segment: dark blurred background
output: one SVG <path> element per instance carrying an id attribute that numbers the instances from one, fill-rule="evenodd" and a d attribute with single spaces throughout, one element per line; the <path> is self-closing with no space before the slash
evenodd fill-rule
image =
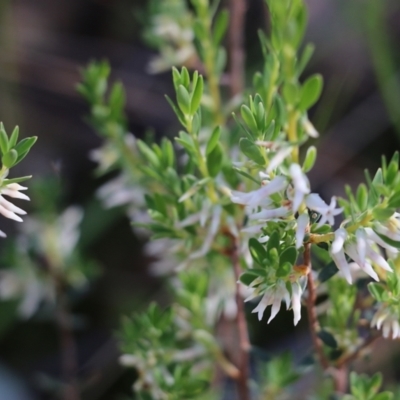
<path id="1" fill-rule="evenodd" d="M 105 220 L 86 248 L 87 254 L 101 265 L 103 273 L 74 305 L 74 313 L 79 319 L 81 328 L 77 332 L 80 378 L 84 384 L 83 399 L 123 399 L 130 394 L 134 374 L 118 367 L 118 352 L 114 335 L 122 315 L 144 307 L 151 299 L 160 296 L 162 283 L 146 274 L 146 260 L 141 254 L 141 243 L 133 234 L 128 221 L 121 211 L 104 211 L 92 208 L 93 193 L 104 180 L 93 177 L 95 164 L 88 160 L 88 151 L 99 146 L 102 141 L 82 119 L 89 110 L 74 88 L 80 78 L 79 69 L 93 59 L 108 59 L 113 69 L 113 78 L 123 81 L 127 92 L 127 112 L 130 129 L 139 138 L 151 127 L 158 137 L 165 134 L 174 135 L 177 123 L 163 95 L 172 93 L 170 74 L 148 75 L 146 67 L 154 53 L 141 39 L 140 13 L 146 9 L 146 0 L 0 0 L 0 118 L 9 130 L 18 123 L 23 136 L 38 136 L 39 140 L 28 157 L 15 171 L 16 176 L 31 174 L 48 179 L 56 175 L 60 177 L 65 189 L 64 204 L 80 204 L 89 209 L 90 215 L 85 221 L 86 226 Z M 308 0 L 310 21 L 306 39 L 316 45 L 315 54 L 306 73 L 320 72 L 324 75 L 325 87 L 321 101 L 312 111 L 311 118 L 320 132 L 319 146 L 319 160 L 311 175 L 312 191 L 318 191 L 326 198 L 334 194 L 343 194 L 344 183 L 355 185 L 362 180 L 364 168 L 377 169 L 381 154 L 391 155 L 400 145 L 400 92 L 399 76 L 400 64 L 400 2 L 393 0 L 381 0 L 377 7 L 374 1 Z M 14 321 L 0 332 L 0 398 L 5 400 L 20 399 L 51 399 L 51 386 L 59 373 L 58 333 L 51 321 L 38 317 L 25 321 Z M 247 66 L 249 74 L 262 64 L 256 29 L 265 27 L 263 0 L 248 0 L 246 35 Z M 268 328 L 273 336 L 287 330 L 279 317 Z M 266 347 L 264 331 L 253 331 L 253 343 Z M 16 226 L 3 220 L 10 237 Z M 11 394 L 11 386 L 17 387 L 25 393 Z M 295 335 L 290 337 L 293 347 L 301 344 L 292 339 Z"/>

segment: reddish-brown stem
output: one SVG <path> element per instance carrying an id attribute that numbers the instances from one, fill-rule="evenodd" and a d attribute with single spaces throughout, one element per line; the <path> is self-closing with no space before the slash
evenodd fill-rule
<path id="1" fill-rule="evenodd" d="M 323 350 L 323 344 L 318 335 L 319 328 L 319 324 L 317 316 L 315 304 L 316 300 L 316 291 L 314 282 L 312 274 L 311 255 L 311 245 L 306 242 L 304 250 L 304 263 L 307 267 L 308 271 L 307 279 L 308 279 L 307 287 L 308 291 L 307 304 L 307 309 L 309 326 L 313 344 L 315 350 L 321 367 L 325 370 L 329 367 L 329 362 L 326 357 Z"/>
<path id="2" fill-rule="evenodd" d="M 248 389 L 249 371 L 249 356 L 250 344 L 248 334 L 247 324 L 243 299 L 240 293 L 240 284 L 237 283 L 236 290 L 237 316 L 237 324 L 240 349 L 240 353 L 238 369 L 240 370 L 240 374 L 236 381 L 240 400 L 250 400 L 249 387 Z M 241 274 L 239 255 L 237 238 L 232 238 L 231 260 L 233 265 L 234 270 L 235 280 L 238 282 Z"/>
<path id="3" fill-rule="evenodd" d="M 230 88 L 232 97 L 242 92 L 244 88 L 244 69 L 245 57 L 243 49 L 244 35 L 244 25 L 245 20 L 246 4 L 245 0 L 229 0 L 230 8 L 230 21 L 228 35 L 229 48 L 230 66 Z"/>

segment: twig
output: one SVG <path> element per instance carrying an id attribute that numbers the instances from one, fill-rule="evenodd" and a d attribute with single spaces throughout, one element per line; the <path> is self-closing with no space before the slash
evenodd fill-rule
<path id="1" fill-rule="evenodd" d="M 324 353 L 323 348 L 323 344 L 317 334 L 319 330 L 319 325 L 315 306 L 316 298 L 316 291 L 312 274 L 311 259 L 310 250 L 311 246 L 310 243 L 306 243 L 304 250 L 304 264 L 308 267 L 307 286 L 308 290 L 307 305 L 308 320 L 312 339 L 313 345 L 318 357 L 318 360 L 323 369 L 326 370 L 329 366 L 329 362 Z"/>
<path id="2" fill-rule="evenodd" d="M 380 335 L 375 335 L 377 336 L 371 336 L 365 340 L 363 344 L 357 349 L 355 351 L 340 358 L 338 360 L 336 363 L 336 367 L 339 368 L 343 366 L 347 365 L 356 359 L 360 354 L 362 352 L 368 347 L 371 345 L 381 337 Z"/>
<path id="3" fill-rule="evenodd" d="M 241 372 L 236 381 L 240 400 L 250 400 L 249 387 L 248 389 L 249 369 L 249 354 L 250 344 L 248 334 L 247 323 L 246 319 L 243 299 L 240 293 L 240 283 L 237 283 L 236 290 L 237 316 L 237 323 L 240 346 L 240 355 L 238 368 Z M 236 281 L 239 282 L 239 278 L 241 273 L 239 260 L 238 243 L 238 239 L 232 237 L 232 247 L 230 256 L 232 261 Z"/>
<path id="4" fill-rule="evenodd" d="M 246 7 L 245 0 L 230 0 L 230 21 L 228 35 L 230 62 L 230 82 L 231 96 L 233 97 L 242 92 L 244 88 L 244 67 L 245 57 L 243 49 L 244 35 L 244 26 Z"/>

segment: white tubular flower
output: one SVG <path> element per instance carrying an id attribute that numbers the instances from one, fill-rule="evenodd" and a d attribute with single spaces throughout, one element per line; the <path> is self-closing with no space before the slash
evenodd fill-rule
<path id="1" fill-rule="evenodd" d="M 353 259 L 356 264 L 375 280 L 379 282 L 379 277 L 373 269 L 371 265 L 366 260 L 361 258 L 360 254 L 358 252 L 357 247 L 358 247 L 356 243 L 349 243 L 345 245 L 345 250 L 348 255 Z"/>
<path id="2" fill-rule="evenodd" d="M 382 305 L 376 313 L 372 319 L 371 323 L 371 327 L 375 327 L 379 330 L 383 329 L 382 330 L 383 338 L 389 338 L 390 334 L 393 340 L 400 337 L 400 325 L 398 319 L 398 315 L 390 310 L 390 309 Z"/>
<path id="3" fill-rule="evenodd" d="M 311 194 L 307 196 L 305 201 L 308 208 L 317 212 L 321 214 L 321 218 L 317 225 L 318 227 L 321 226 L 327 222 L 331 225 L 334 225 L 334 217 L 343 212 L 343 208 L 336 208 L 336 198 L 333 196 L 329 205 L 326 204 L 319 195 L 315 193 L 311 193 Z"/>
<path id="4" fill-rule="evenodd" d="M 4 194 L 10 197 L 15 198 L 26 200 L 30 200 L 29 197 L 19 191 L 28 189 L 16 183 L 11 183 L 0 189 L 0 213 L 7 218 L 20 222 L 22 222 L 22 218 L 18 215 L 24 215 L 27 213 L 20 208 L 14 205 L 3 197 Z M 1 238 L 6 236 L 4 232 L 0 231 Z"/>
<path id="5" fill-rule="evenodd" d="M 287 216 L 289 212 L 288 208 L 283 206 L 275 209 L 266 209 L 254 214 L 249 215 L 249 219 L 255 220 L 255 219 L 263 221 L 268 221 L 273 219 L 280 218 Z"/>
<path id="6" fill-rule="evenodd" d="M 291 177 L 294 189 L 294 192 L 292 202 L 292 208 L 293 212 L 297 212 L 306 195 L 310 193 L 310 187 L 308 179 L 298 164 L 292 164 L 289 169 L 289 173 Z"/>
<path id="7" fill-rule="evenodd" d="M 269 164 L 267 169 L 267 173 L 270 173 L 280 165 L 282 164 L 282 163 L 291 152 L 292 151 L 292 147 L 290 146 L 288 147 L 284 147 L 279 150 L 271 160 Z"/>
<path id="8" fill-rule="evenodd" d="M 346 259 L 343 246 L 347 236 L 347 232 L 344 228 L 339 228 L 335 233 L 335 238 L 330 249 L 330 253 L 333 260 L 338 268 L 342 273 L 345 278 L 349 284 L 352 284 L 351 268 L 349 264 Z"/>
<path id="9" fill-rule="evenodd" d="M 298 282 L 294 282 L 293 284 L 292 282 L 292 307 L 294 315 L 294 325 L 296 326 L 297 324 L 301 318 L 301 300 L 302 290 Z"/>
<path id="10" fill-rule="evenodd" d="M 287 183 L 286 179 L 282 176 L 278 176 L 264 186 L 254 191 L 247 193 L 236 191 L 231 191 L 231 201 L 234 203 L 255 207 L 259 205 L 267 198 L 273 194 L 283 190 L 287 187 Z"/>
<path id="11" fill-rule="evenodd" d="M 275 285 L 268 288 L 263 296 L 261 300 L 255 309 L 253 309 L 252 313 L 258 313 L 258 319 L 261 321 L 265 310 L 267 306 L 272 305 L 271 311 L 271 315 L 268 321 L 268 324 L 276 316 L 280 309 L 282 300 L 286 302 L 287 309 L 290 303 L 290 295 L 283 281 L 278 281 Z M 254 298 L 251 294 L 251 296 L 244 301 Z"/>
<path id="12" fill-rule="evenodd" d="M 307 213 L 303 213 L 298 217 L 297 222 L 296 235 L 295 233 L 296 243 L 296 248 L 298 249 L 302 246 L 304 239 L 304 238 L 306 231 L 307 226 L 309 222 L 309 217 Z"/>
<path id="13" fill-rule="evenodd" d="M 368 237 L 369 240 L 373 242 L 384 248 L 393 254 L 398 254 L 398 250 L 392 246 L 391 246 L 388 244 L 383 240 L 374 232 L 372 228 L 367 227 L 366 229 L 365 227 L 365 231 Z"/>
<path id="14" fill-rule="evenodd" d="M 347 281 L 351 284 L 352 282 L 351 268 L 345 257 L 345 253 L 353 259 L 355 265 L 356 265 L 375 280 L 379 282 L 379 277 L 372 267 L 371 263 L 373 263 L 385 270 L 392 271 L 392 269 L 388 263 L 379 252 L 375 242 L 371 240 L 369 228 L 359 228 L 356 232 L 355 236 L 356 240 L 354 242 L 354 237 L 350 241 L 346 242 L 348 235 L 347 231 L 343 228 L 339 228 L 335 233 L 335 238 L 330 249 L 330 253 L 334 261 L 343 274 Z M 378 237 L 373 231 L 373 238 Z"/>
<path id="15" fill-rule="evenodd" d="M 340 228 L 335 231 L 335 238 L 333 242 L 332 243 L 331 249 L 332 253 L 338 253 L 343 247 L 345 241 L 347 237 L 347 233 L 346 229 L 342 228 Z"/>

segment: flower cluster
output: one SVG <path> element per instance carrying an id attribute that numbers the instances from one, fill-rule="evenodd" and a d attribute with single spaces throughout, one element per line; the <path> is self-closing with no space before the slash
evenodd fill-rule
<path id="1" fill-rule="evenodd" d="M 263 232 L 268 222 L 283 222 L 288 230 L 294 228 L 295 249 L 301 249 L 305 236 L 310 224 L 310 220 L 307 209 L 317 212 L 320 217 L 317 227 L 321 226 L 327 222 L 333 226 L 335 216 L 342 212 L 342 208 L 336 208 L 336 199 L 332 198 L 330 205 L 326 204 L 318 194 L 311 192 L 309 182 L 300 165 L 292 163 L 286 176 L 280 175 L 271 179 L 268 173 L 261 172 L 262 188 L 246 193 L 235 191 L 231 191 L 231 199 L 233 203 L 244 205 L 251 225 L 242 230 L 247 233 L 259 234 L 258 240 L 262 243 L 268 243 L 270 237 Z M 285 301 L 287 308 L 292 307 L 294 312 L 294 321 L 295 325 L 300 320 L 301 296 L 306 284 L 304 272 L 294 264 L 277 281 L 276 274 L 268 276 L 268 283 L 259 286 L 247 300 L 251 299 L 259 295 L 263 295 L 262 299 L 253 312 L 257 312 L 260 321 L 267 306 L 272 305 L 271 315 L 268 322 L 274 318 L 280 309 L 281 301 Z M 251 287 L 260 282 L 266 280 L 261 278 L 252 282 Z"/>

